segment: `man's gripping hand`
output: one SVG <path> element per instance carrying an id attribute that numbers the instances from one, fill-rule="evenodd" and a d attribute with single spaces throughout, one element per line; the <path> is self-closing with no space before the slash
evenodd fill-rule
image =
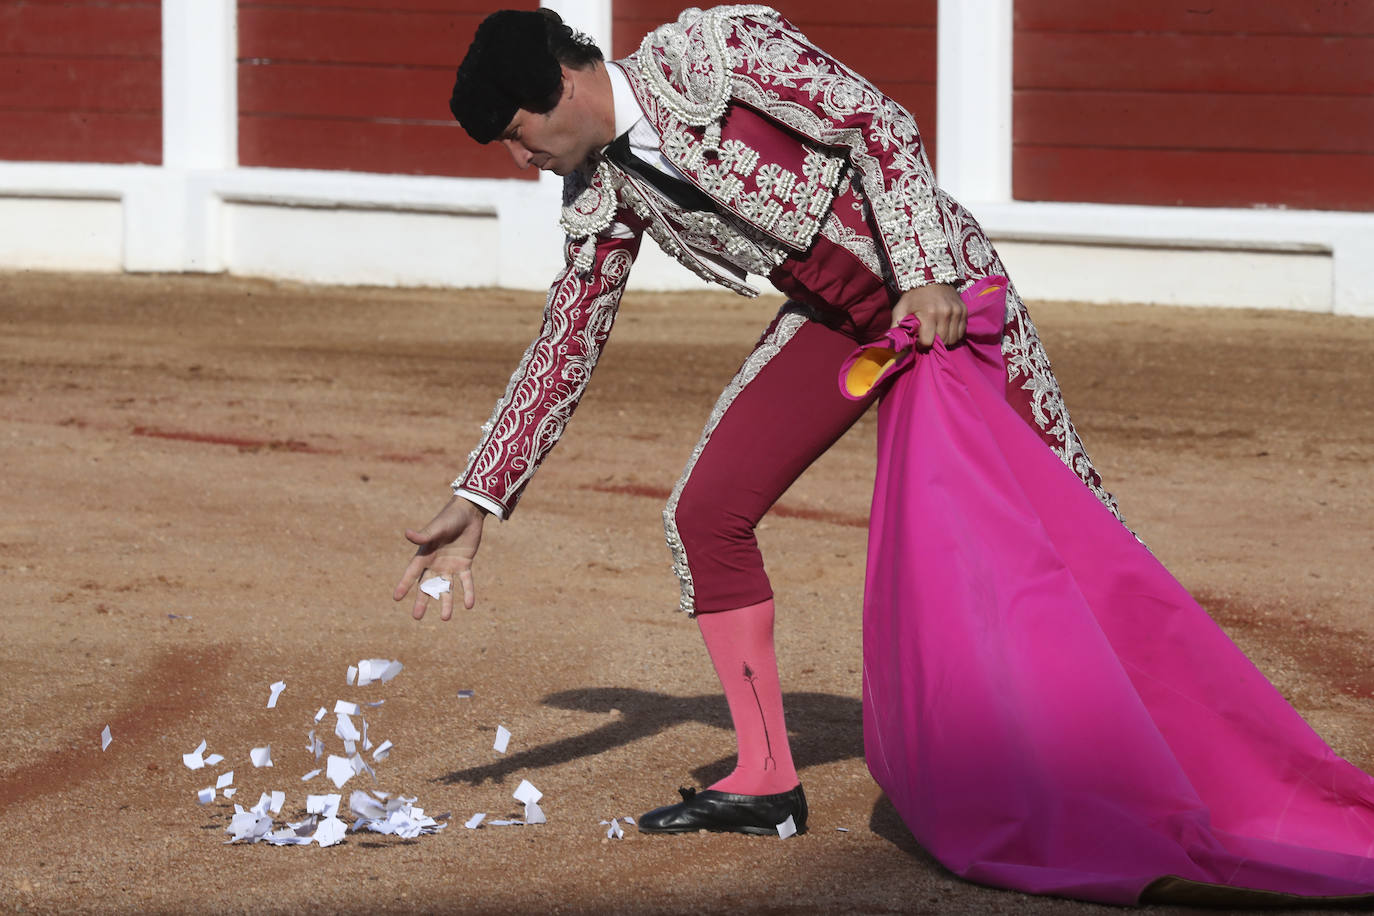
<path id="1" fill-rule="evenodd" d="M 915 314 L 920 322 L 918 341 L 922 347 L 931 347 L 937 334 L 946 346 L 953 346 L 964 338 L 967 319 L 967 308 L 953 287 L 946 284 L 931 284 L 904 292 L 893 307 L 892 328 L 908 315 Z"/>
<path id="2" fill-rule="evenodd" d="M 406 529 L 405 538 L 419 547 L 393 592 L 393 600 L 401 601 L 427 570 L 430 575 L 448 579 L 453 586 L 440 597 L 441 619 L 446 621 L 451 618 L 453 610 L 453 588 L 461 585 L 464 608 L 474 608 L 475 595 L 472 567 L 481 539 L 486 512 L 464 498 L 456 496 L 420 531 Z M 424 616 L 430 598 L 417 588 L 412 613 L 417 621 Z"/>

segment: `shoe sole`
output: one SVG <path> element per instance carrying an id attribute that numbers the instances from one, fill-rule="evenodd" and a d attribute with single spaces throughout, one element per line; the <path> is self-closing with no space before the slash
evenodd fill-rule
<path id="1" fill-rule="evenodd" d="M 703 831 L 714 833 L 736 833 L 760 836 L 777 836 L 777 828 L 772 828 L 748 826 L 738 827 L 704 827 L 652 829 L 639 828 L 641 833 L 650 834 L 665 834 L 676 835 L 696 833 Z M 796 834 L 801 835 L 806 833 L 807 829 L 803 827 L 797 829 Z"/>

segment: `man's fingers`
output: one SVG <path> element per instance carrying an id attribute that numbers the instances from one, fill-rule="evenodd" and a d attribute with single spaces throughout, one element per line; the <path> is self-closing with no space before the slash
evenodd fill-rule
<path id="1" fill-rule="evenodd" d="M 457 577 L 463 593 L 463 604 L 466 609 L 471 610 L 475 604 L 475 591 L 473 575 L 470 569 L 463 569 L 458 572 Z"/>
<path id="2" fill-rule="evenodd" d="M 415 600 L 412 609 L 412 616 L 417 621 L 423 618 L 426 611 L 429 599 L 425 592 L 417 590 Z"/>
<path id="3" fill-rule="evenodd" d="M 393 600 L 400 601 L 416 583 L 426 567 L 426 557 L 417 554 L 408 565 L 393 593 Z"/>
<path id="4" fill-rule="evenodd" d="M 451 589 L 440 596 L 441 620 L 448 621 L 451 619 L 453 611 L 453 594 Z"/>
<path id="5" fill-rule="evenodd" d="M 408 528 L 405 532 L 405 536 L 410 542 L 419 546 L 425 546 L 433 539 L 433 535 L 429 531 L 428 526 L 420 532 Z"/>

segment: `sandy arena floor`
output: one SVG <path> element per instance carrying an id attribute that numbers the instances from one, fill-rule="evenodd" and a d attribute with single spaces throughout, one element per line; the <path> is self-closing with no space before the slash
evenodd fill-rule
<path id="1" fill-rule="evenodd" d="M 1083 913 L 1107 908 L 986 889 L 953 879 L 918 848 L 866 772 L 861 752 L 859 619 L 873 431 L 871 414 L 788 493 L 761 533 L 779 599 L 779 651 L 796 756 L 812 803 L 812 833 L 785 841 L 716 835 L 606 839 L 602 819 L 638 814 L 725 773 L 734 761 L 725 708 L 694 626 L 679 615 L 659 513 L 715 397 L 777 304 L 727 296 L 630 294 L 588 398 L 511 522 L 486 526 L 475 611 L 416 622 L 388 596 L 411 552 L 399 533 L 435 512 L 538 321 L 542 295 L 501 291 L 451 292 L 312 288 L 231 278 L 0 274 L 0 462 L 3 474 L 0 817 L 7 846 L 0 872 L 0 909 L 57 912 L 265 911 Z M 1032 308 L 1086 444 L 1133 526 L 1340 754 L 1374 768 L 1374 536 L 1374 321 L 1299 314 L 1038 303 Z M 388 701 L 369 715 L 372 737 L 396 743 L 378 783 L 456 821 L 446 832 L 411 840 L 357 833 L 333 849 L 222 845 L 231 804 L 196 805 L 195 792 L 232 765 L 246 805 L 270 788 L 287 791 L 286 814 L 302 813 L 313 758 L 304 747 L 315 709 L 339 699 Z M 545 826 L 462 829 L 470 814 L 519 815 L 511 793 L 524 777 L 544 792 Z M 400 658 L 406 670 L 391 684 L 348 688 L 344 668 L 366 657 Z M 217 770 L 188 771 L 180 761 L 202 739 L 229 759 Z M 271 742 L 274 768 L 254 770 L 248 749 Z M 491 751 L 498 724 L 514 734 L 506 756 Z M 277 709 L 264 709 L 270 682 L 287 681 Z"/>

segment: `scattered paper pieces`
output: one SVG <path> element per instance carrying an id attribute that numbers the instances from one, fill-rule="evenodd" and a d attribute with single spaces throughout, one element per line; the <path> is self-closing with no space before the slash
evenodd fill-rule
<path id="1" fill-rule="evenodd" d="M 353 723 L 350 714 L 341 712 L 337 714 L 336 721 L 335 735 L 345 741 L 356 741 L 361 737 L 361 733 Z"/>
<path id="2" fill-rule="evenodd" d="M 497 753 L 505 754 L 512 734 L 503 726 L 498 726 L 494 743 L 493 748 Z"/>
<path id="3" fill-rule="evenodd" d="M 182 615 L 171 613 L 169 613 L 166 615 L 169 620 L 190 620 L 194 618 L 190 615 Z"/>
<path id="4" fill-rule="evenodd" d="M 332 846 L 342 841 L 347 831 L 347 827 L 344 822 L 336 817 L 327 817 L 319 823 L 312 839 L 322 847 Z"/>
<path id="5" fill-rule="evenodd" d="M 616 818 L 613 818 L 609 821 L 603 820 L 599 823 L 603 825 L 609 825 L 606 836 L 609 839 L 623 839 L 624 831 Z"/>
<path id="6" fill-rule="evenodd" d="M 354 770 L 349 758 L 333 755 L 329 755 L 327 762 L 326 773 L 328 779 L 334 783 L 336 787 L 342 789 L 345 783 L 355 775 Z"/>
<path id="7" fill-rule="evenodd" d="M 341 794 L 326 794 L 324 795 L 307 795 L 307 813 L 322 815 L 326 817 L 336 817 L 341 800 Z"/>
<path id="8" fill-rule="evenodd" d="M 836 829 L 837 832 L 846 832 L 844 833 L 850 832 L 848 828 L 838 827 Z"/>
<path id="9" fill-rule="evenodd" d="M 228 843 L 235 843 L 241 840 L 256 842 L 265 836 L 272 827 L 272 820 L 270 816 L 253 810 L 244 810 L 242 806 L 235 804 L 236 812 L 226 830 L 232 835 Z"/>
<path id="10" fill-rule="evenodd" d="M 401 662 L 393 660 L 375 658 L 358 661 L 358 678 L 357 683 L 358 687 L 366 686 L 376 681 L 388 682 L 396 676 L 404 667 Z"/>
<path id="11" fill-rule="evenodd" d="M 457 691 L 457 696 L 460 698 L 471 698 L 475 696 L 475 691 L 471 689 L 461 689 Z"/>
<path id="12" fill-rule="evenodd" d="M 477 813 L 467 820 L 464 825 L 468 829 L 477 829 L 478 827 L 486 817 L 486 813 Z"/>
<path id="13" fill-rule="evenodd" d="M 206 741 L 202 740 L 199 745 L 194 751 L 182 755 L 183 762 L 188 769 L 197 770 L 207 765 L 202 756 L 207 746 Z"/>
<path id="14" fill-rule="evenodd" d="M 350 826 L 340 811 L 341 794 L 307 795 L 305 820 L 281 825 L 273 822 L 287 804 L 287 791 L 264 792 L 250 809 L 236 803 L 227 828 L 228 843 L 267 843 L 273 845 L 334 845 L 343 842 L 349 830 L 363 830 L 409 838 L 445 829 L 450 813 L 431 815 L 416 805 L 417 799 L 374 789 L 370 793 L 358 789 L 351 793 L 349 808 L 355 818 Z M 366 773 L 377 779 L 377 771 L 358 749 L 371 752 L 373 762 L 385 761 L 395 745 L 389 739 L 374 743 L 366 717 L 356 726 L 361 704 L 337 699 L 333 707 L 336 717 L 334 733 L 343 743 L 347 755 L 326 754 L 326 736 L 322 729 L 310 728 L 305 748 L 326 765 L 302 775 L 301 782 L 308 782 L 323 773 L 340 790 L 352 777 Z M 373 657 L 348 666 L 346 680 L 351 687 L 393 680 L 404 668 L 400 661 Z M 210 804 L 221 792 L 226 800 L 238 793 L 233 769 L 218 776 L 214 784 L 196 792 L 199 804 Z M 206 755 L 207 743 L 204 739 L 194 751 L 182 755 L 183 764 L 194 771 L 224 761 L 223 754 Z M 540 823 L 546 820 L 536 801 L 542 794 L 526 781 L 519 792 L 526 801 L 526 820 L 508 823 Z M 255 769 L 274 766 L 271 744 L 251 748 L 249 755 Z M 267 708 L 274 708 L 287 682 L 271 683 Z M 313 719 L 317 726 L 329 712 L 329 706 L 320 706 Z M 102 734 L 102 750 L 110 745 L 111 736 L 108 724 Z M 387 700 L 379 699 L 365 703 L 370 710 L 382 706 Z M 502 726 L 502 753 L 511 734 Z M 474 828 L 485 820 L 484 814 L 469 822 Z"/>
<path id="15" fill-rule="evenodd" d="M 109 725 L 107 724 L 102 731 L 101 738 L 101 747 L 102 751 L 106 751 L 112 740 L 112 735 Z"/>
<path id="16" fill-rule="evenodd" d="M 777 830 L 779 837 L 784 839 L 796 834 L 797 832 L 793 816 L 789 815 L 783 822 L 777 825 Z"/>
<path id="17" fill-rule="evenodd" d="M 516 800 L 524 803 L 525 813 L 524 823 L 532 825 L 546 823 L 547 819 L 537 803 L 543 794 L 527 780 L 523 780 L 512 795 Z"/>
<path id="18" fill-rule="evenodd" d="M 441 595 L 451 591 L 451 580 L 442 577 L 436 576 L 421 583 L 420 590 L 430 597 L 435 599 L 439 599 Z"/>

